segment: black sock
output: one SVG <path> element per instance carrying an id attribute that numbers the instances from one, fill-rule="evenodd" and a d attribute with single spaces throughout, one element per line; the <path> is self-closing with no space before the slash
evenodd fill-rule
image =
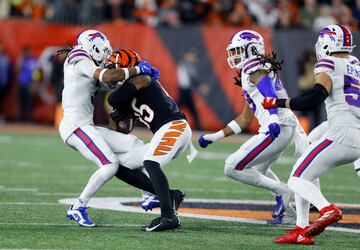
<path id="1" fill-rule="evenodd" d="M 140 189 L 151 193 L 156 195 L 156 193 L 154 189 L 151 181 L 147 175 L 140 169 L 130 169 L 120 165 L 119 166 L 118 170 L 115 176 L 119 179 L 125 182 L 130 185 Z"/>
<path id="2" fill-rule="evenodd" d="M 171 204 L 169 186 L 167 178 L 163 172 L 161 168 L 159 163 L 153 161 L 147 160 L 144 161 L 144 166 L 147 171 L 149 175 L 155 191 L 160 201 L 161 211 L 161 216 L 163 217 L 172 218 L 175 216 L 173 208 Z"/>

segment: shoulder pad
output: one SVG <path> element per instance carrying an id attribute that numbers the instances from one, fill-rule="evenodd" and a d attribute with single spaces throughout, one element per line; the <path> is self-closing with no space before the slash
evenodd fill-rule
<path id="1" fill-rule="evenodd" d="M 78 48 L 79 49 L 74 49 L 70 52 L 69 53 L 67 57 L 67 62 L 70 64 L 74 64 L 79 61 L 83 60 L 87 58 L 87 59 L 91 59 L 90 57 L 85 50 Z"/>
<path id="2" fill-rule="evenodd" d="M 268 70 L 268 66 L 265 64 L 261 63 L 259 59 L 255 57 L 251 57 L 253 58 L 248 58 L 244 63 L 243 69 L 242 72 L 244 72 L 246 74 L 250 74 L 258 70 Z"/>
<path id="3" fill-rule="evenodd" d="M 331 72 L 335 70 L 335 63 L 333 59 L 331 58 L 326 57 L 319 60 L 315 65 L 314 70 L 315 74 L 322 73 L 327 73 Z"/>

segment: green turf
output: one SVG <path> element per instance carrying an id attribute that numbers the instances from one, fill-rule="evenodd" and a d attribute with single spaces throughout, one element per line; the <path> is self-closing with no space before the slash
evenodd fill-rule
<path id="1" fill-rule="evenodd" d="M 155 233 L 144 233 L 139 230 L 140 226 L 148 223 L 155 215 L 137 214 L 94 209 L 90 210 L 91 217 L 100 227 L 89 229 L 79 227 L 65 218 L 67 206 L 58 204 L 58 199 L 77 197 L 93 172 L 96 168 L 79 154 L 63 144 L 59 137 L 51 135 L 12 133 L 0 133 L 0 248 L 57 249 L 280 249 L 352 249 L 356 249 L 360 244 L 359 234 L 328 231 L 317 237 L 315 246 L 310 247 L 292 246 L 279 246 L 272 243 L 275 237 L 282 234 L 281 229 L 263 225 L 182 218 L 183 228 L 175 232 Z M 184 156 L 170 163 L 166 170 L 171 186 L 183 189 L 187 194 L 187 198 L 253 199 L 270 200 L 271 196 L 267 191 L 247 186 L 231 180 L 223 175 L 223 159 L 213 160 L 195 159 L 192 165 L 187 165 Z M 323 192 L 329 200 L 335 202 L 360 203 L 359 180 L 350 165 L 338 168 L 326 175 L 321 181 Z M 139 191 L 113 179 L 98 193 L 97 197 L 117 196 L 140 197 Z M 210 145 L 208 151 L 230 153 L 237 149 L 238 145 L 226 143 Z M 290 162 L 276 165 L 272 168 L 282 180 L 286 180 L 291 168 Z M 292 151 L 290 150 L 283 154 L 291 163 Z"/>

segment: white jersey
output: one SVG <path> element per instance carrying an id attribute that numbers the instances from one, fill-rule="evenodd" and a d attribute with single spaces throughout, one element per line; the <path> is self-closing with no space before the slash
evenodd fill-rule
<path id="1" fill-rule="evenodd" d="M 360 148 L 360 68 L 360 64 L 356 57 L 350 56 L 346 58 L 341 58 L 329 56 L 319 60 L 315 66 L 315 75 L 319 73 L 325 73 L 332 79 L 332 88 L 327 99 L 325 101 L 328 121 L 329 121 L 330 130 L 326 133 L 325 137 L 343 144 Z"/>
<path id="2" fill-rule="evenodd" d="M 254 113 L 260 125 L 259 133 L 263 133 L 268 131 L 268 126 L 270 122 L 270 115 L 269 111 L 263 108 L 262 104 L 264 97 L 258 89 L 256 85 L 249 80 L 250 74 L 258 70 L 268 70 L 270 65 L 263 65 L 255 56 L 247 59 L 244 64 L 241 77 L 243 93 L 246 99 L 249 106 Z M 291 110 L 287 109 L 279 109 L 279 124 L 294 126 L 298 126 L 298 122 L 296 117 Z M 277 94 L 278 98 L 288 98 L 287 92 L 283 86 L 280 79 L 272 72 L 270 72 L 269 75 L 272 79 L 273 88 L 274 88 Z"/>
<path id="3" fill-rule="evenodd" d="M 93 125 L 94 99 L 94 95 L 96 91 L 98 82 L 93 78 L 95 70 L 98 68 L 90 57 L 85 51 L 78 47 L 75 47 L 68 55 L 64 64 L 64 88 L 62 94 L 62 101 L 63 117 L 61 121 L 59 130 L 61 136 L 64 141 L 78 128 L 85 125 Z"/>

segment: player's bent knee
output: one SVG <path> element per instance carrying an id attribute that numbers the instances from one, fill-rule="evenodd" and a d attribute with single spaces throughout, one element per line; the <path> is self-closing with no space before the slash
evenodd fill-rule
<path id="1" fill-rule="evenodd" d="M 103 165 L 101 168 L 103 169 L 103 173 L 104 177 L 106 180 L 110 180 L 117 172 L 119 167 L 119 164 L 116 160 L 115 164 L 114 162 L 106 165 Z"/>
<path id="2" fill-rule="evenodd" d="M 236 171 L 234 166 L 231 164 L 225 163 L 224 172 L 225 175 L 229 177 L 232 177 L 234 172 L 235 171 Z"/>

